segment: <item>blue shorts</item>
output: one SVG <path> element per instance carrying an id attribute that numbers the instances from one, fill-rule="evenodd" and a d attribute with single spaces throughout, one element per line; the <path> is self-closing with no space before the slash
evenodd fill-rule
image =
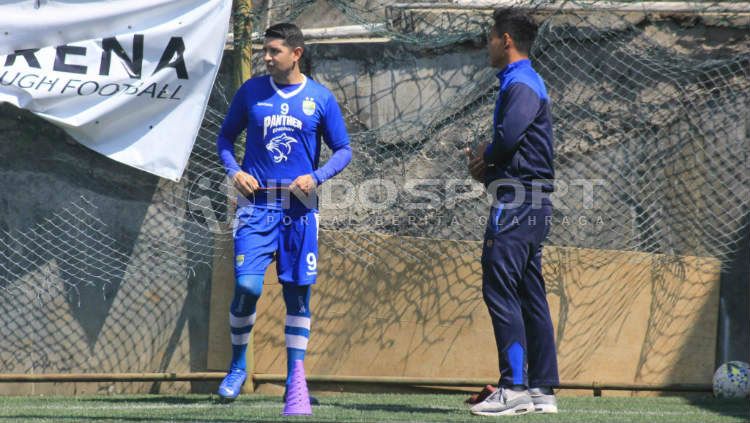
<path id="1" fill-rule="evenodd" d="M 317 209 L 281 210 L 251 206 L 245 206 L 237 209 L 234 233 L 235 262 L 235 275 L 263 275 L 273 259 L 277 259 L 277 273 L 280 282 L 302 285 L 314 284 L 317 276 L 318 238 L 319 219 Z"/>

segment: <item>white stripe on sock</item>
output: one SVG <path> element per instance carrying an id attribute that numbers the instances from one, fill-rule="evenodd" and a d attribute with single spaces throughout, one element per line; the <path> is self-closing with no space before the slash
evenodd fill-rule
<path id="1" fill-rule="evenodd" d="M 296 349 L 307 350 L 308 338 L 303 336 L 297 335 L 286 334 L 285 339 L 286 337 L 286 348 L 294 348 Z"/>
<path id="2" fill-rule="evenodd" d="M 233 315 L 230 311 L 229 319 L 231 327 L 236 328 L 241 328 L 255 324 L 256 316 L 256 312 L 251 315 L 242 317 Z"/>
<path id="3" fill-rule="evenodd" d="M 303 328 L 309 330 L 311 326 L 311 319 L 307 317 L 287 315 L 286 318 L 286 326 Z"/>
<path id="4" fill-rule="evenodd" d="M 246 332 L 248 333 L 238 334 L 231 334 L 231 343 L 234 345 L 244 345 L 248 344 L 250 336 L 250 332 Z"/>

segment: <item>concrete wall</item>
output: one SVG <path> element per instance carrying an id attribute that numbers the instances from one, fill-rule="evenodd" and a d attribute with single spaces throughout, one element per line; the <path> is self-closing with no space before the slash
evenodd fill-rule
<path id="1" fill-rule="evenodd" d="M 313 327 L 306 366 L 309 375 L 396 376 L 492 379 L 499 375 L 492 327 L 481 294 L 480 244 L 410 238 L 323 232 L 319 268 L 322 273 L 311 300 Z M 680 257 L 560 247 L 545 247 L 543 267 L 555 329 L 561 379 L 565 382 L 588 383 L 596 382 L 653 384 L 672 383 L 710 383 L 714 362 L 720 265 L 716 260 L 694 257 Z M 278 284 L 269 273 L 259 309 L 255 333 L 256 372 L 282 374 L 286 371 L 283 331 L 285 309 Z M 367 252 L 375 258 L 372 262 L 349 260 L 334 249 L 367 240 Z"/>
<path id="2" fill-rule="evenodd" d="M 0 110 L 0 274 L 0 373 L 48 373 L 185 372 L 206 370 L 211 268 L 214 252 L 213 235 L 205 220 L 200 219 L 185 202 L 201 171 L 205 147 L 199 139 L 189 168 L 181 182 L 175 184 L 113 161 L 76 143 L 59 129 L 29 113 L 4 104 Z M 0 394 L 17 394 L 169 391 L 180 392 L 205 389 L 200 384 L 178 383 L 125 383 L 119 384 L 81 383 L 77 384 L 0 384 Z M 220 87 L 212 93 L 211 106 L 225 110 Z M 229 73 L 223 68 L 220 79 L 228 79 Z"/>
<path id="3" fill-rule="evenodd" d="M 223 69 L 211 103 L 215 113 L 208 116 L 185 179 L 179 184 L 162 181 L 92 153 L 40 118 L 0 105 L 0 181 L 0 371 L 9 373 L 198 371 L 223 369 L 228 358 L 226 312 L 232 285 L 231 274 L 210 283 L 214 256 L 230 260 L 229 246 L 191 206 L 199 201 L 192 190 L 207 169 L 216 168 L 212 138 L 231 92 L 227 69 Z M 652 383 L 667 381 L 705 382 L 715 355 L 718 263 L 703 256 L 733 252 L 722 283 L 726 306 L 739 311 L 721 327 L 746 329 L 727 346 L 733 359 L 747 350 L 747 300 L 747 262 L 734 216 L 717 226 L 737 239 L 720 239 L 725 250 L 711 250 L 717 235 L 697 225 L 708 212 L 695 204 L 719 204 L 716 213 L 728 215 L 709 184 L 702 186 L 700 201 L 694 203 L 690 184 L 658 186 L 664 198 L 645 214 L 632 205 L 633 199 L 649 200 L 635 184 L 605 194 L 606 207 L 585 213 L 611 215 L 613 231 L 557 225 L 550 240 L 560 248 L 548 248 L 545 270 L 557 325 L 562 375 L 565 380 L 609 380 L 595 373 L 605 367 L 614 381 Z M 456 226 L 434 224 L 437 212 L 415 216 L 428 219 L 424 225 L 406 224 L 410 214 L 396 207 L 377 215 L 400 219 L 399 226 L 373 219 L 376 214 L 360 208 L 342 211 L 323 203 L 323 227 L 350 229 L 349 233 L 323 232 L 321 262 L 324 273 L 315 294 L 316 328 L 311 343 L 310 372 L 324 374 L 495 377 L 496 373 L 490 328 L 479 292 L 477 246 L 487 205 L 483 202 L 444 198 L 459 205 L 442 210 L 443 223 L 454 217 L 475 219 Z M 483 46 L 468 42 L 444 51 L 400 44 L 316 45 L 309 49 L 316 59 L 314 77 L 332 88 L 341 103 L 355 137 L 355 162 L 341 177 L 357 182 L 368 176 L 439 178 L 467 178 L 459 148 L 486 138 L 493 101 L 494 74 L 485 67 Z M 613 133 L 608 117 L 640 116 L 652 109 L 623 109 L 610 85 L 584 87 L 570 82 L 589 68 L 583 66 L 571 74 L 561 51 L 552 49 L 543 61 L 554 85 L 551 96 L 573 101 L 556 113 L 587 103 L 605 118 L 597 124 L 584 119 L 564 133 L 559 175 L 608 173 L 594 164 L 615 157 L 614 165 L 647 182 L 670 176 L 685 182 L 701 171 L 691 150 L 706 151 L 707 138 L 691 137 L 685 150 L 672 153 L 681 140 L 669 137 L 652 163 L 617 144 L 633 132 Z M 280 373 L 283 367 L 282 310 L 277 286 L 271 276 L 262 302 L 256 342 L 258 371 Z M 0 385 L 0 393 L 128 392 L 210 390 L 210 385 L 130 383 L 126 384 Z M 638 121 L 656 137 L 686 130 L 668 116 Z M 226 199 L 214 191 L 205 210 L 226 223 Z M 747 103 L 720 96 L 718 103 L 731 117 Z M 745 38 L 717 29 L 720 42 L 742 49 Z M 601 50 L 589 44 L 593 65 L 607 62 Z M 648 86 L 628 100 L 649 105 Z M 733 120 L 732 131 L 747 131 L 747 115 Z M 695 49 L 679 45 L 704 60 L 717 49 Z M 658 86 L 661 93 L 676 93 L 659 107 L 681 96 L 670 84 Z M 657 221 L 659 210 L 675 210 L 677 219 Z M 586 148 L 591 140 L 610 141 L 598 152 Z M 353 214 L 356 223 L 347 227 L 333 219 Z M 621 364 L 614 370 L 607 361 L 616 354 Z M 640 248 L 651 254 L 618 252 Z M 648 174 L 649 168 L 665 169 L 662 173 Z"/>

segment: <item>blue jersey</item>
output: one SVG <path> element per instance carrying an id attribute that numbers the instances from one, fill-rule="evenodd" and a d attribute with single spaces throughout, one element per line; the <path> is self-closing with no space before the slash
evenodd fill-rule
<path id="1" fill-rule="evenodd" d="M 328 89 L 303 75 L 304 81 L 300 84 L 279 86 L 267 75 L 250 79 L 243 84 L 234 96 L 217 141 L 219 155 L 231 177 L 240 169 L 256 178 L 262 188 L 287 186 L 298 176 L 312 174 L 318 185 L 342 169 L 327 171 L 319 166 L 321 139 L 335 152 L 342 149 L 349 150 L 349 139 L 341 112 L 334 96 Z M 234 157 L 234 140 L 245 129 L 247 130 L 245 154 L 240 168 Z M 266 201 L 264 191 L 259 191 L 252 200 L 255 204 L 275 208 L 280 207 L 280 195 L 274 195 L 275 201 Z"/>

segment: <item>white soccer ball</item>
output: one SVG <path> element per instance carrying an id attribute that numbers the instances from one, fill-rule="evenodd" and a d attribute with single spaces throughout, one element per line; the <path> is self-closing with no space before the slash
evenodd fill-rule
<path id="1" fill-rule="evenodd" d="M 715 397 L 720 398 L 747 398 L 750 394 L 750 364 L 739 361 L 731 361 L 721 365 L 714 374 L 713 379 L 713 392 Z"/>

